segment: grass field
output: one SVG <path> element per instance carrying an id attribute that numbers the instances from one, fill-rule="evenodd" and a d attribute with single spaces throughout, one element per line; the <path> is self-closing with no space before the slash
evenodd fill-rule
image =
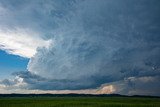
<path id="1" fill-rule="evenodd" d="M 0 98 L 0 107 L 160 107 L 160 98 L 137 98 L 119 97 L 6 97 L 2 98 Z"/>

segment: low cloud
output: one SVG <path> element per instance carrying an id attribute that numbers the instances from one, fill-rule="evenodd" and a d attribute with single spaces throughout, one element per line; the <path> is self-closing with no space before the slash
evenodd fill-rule
<path id="1" fill-rule="evenodd" d="M 160 76 L 158 75 L 156 76 L 152 76 L 136 77 L 130 77 L 126 78 L 123 80 L 116 82 L 112 83 L 112 84 L 117 90 L 114 92 L 117 93 L 128 95 L 149 95 L 160 96 L 160 92 L 157 90 L 160 90 L 160 84 L 159 86 Z"/>
<path id="2" fill-rule="evenodd" d="M 13 73 L 13 74 L 15 78 L 13 79 L 5 79 L 1 81 L 0 82 L 0 86 L 1 94 L 8 93 L 33 93 L 40 94 L 44 93 L 59 94 L 77 93 L 82 94 L 110 94 L 115 92 L 117 90 L 111 85 L 104 85 L 100 87 L 98 87 L 94 89 L 83 89 L 69 90 L 69 88 L 64 90 L 64 88 L 60 89 L 58 88 L 62 87 L 66 87 L 67 86 L 63 83 L 70 84 L 71 87 L 73 84 L 67 82 L 67 81 L 50 80 L 50 79 L 40 77 L 40 76 L 33 74 L 27 71 L 22 71 L 24 72 L 17 72 Z M 54 87 L 60 85 L 62 85 L 58 87 L 57 90 L 55 88 L 51 88 Z M 48 86 L 49 84 L 49 88 Z"/>

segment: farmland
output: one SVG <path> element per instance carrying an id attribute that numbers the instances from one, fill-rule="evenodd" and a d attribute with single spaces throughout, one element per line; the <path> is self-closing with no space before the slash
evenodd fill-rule
<path id="1" fill-rule="evenodd" d="M 0 100 L 0 107 L 160 107 L 160 98 L 155 98 L 131 97 L 1 97 Z"/>

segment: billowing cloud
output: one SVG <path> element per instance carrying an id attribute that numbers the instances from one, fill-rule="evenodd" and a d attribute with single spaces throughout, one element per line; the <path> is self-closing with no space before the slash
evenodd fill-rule
<path id="1" fill-rule="evenodd" d="M 47 47 L 45 48 L 49 47 L 50 42 L 51 41 L 47 40 L 46 41 L 39 37 L 38 38 L 38 34 L 35 33 L 27 30 L 22 29 L 18 29 L 10 30 L 0 29 L 0 49 L 5 51 L 10 54 L 18 55 L 22 57 L 30 58 L 36 53 L 36 49 L 39 47 Z"/>
<path id="2" fill-rule="evenodd" d="M 160 66 L 159 60 L 160 48 L 159 49 L 160 44 L 158 40 L 160 39 L 159 35 L 160 31 L 158 19 L 158 12 L 160 9 L 158 5 L 160 2 L 156 1 L 151 2 L 142 0 L 141 2 L 135 1 L 109 1 L 103 0 L 100 2 L 87 0 L 78 4 L 74 5 L 75 10 L 70 12 L 61 19 L 63 23 L 60 23 L 60 28 L 55 30 L 54 36 L 55 44 L 48 49 L 43 48 L 38 50 L 38 52 L 30 61 L 28 65 L 28 70 L 31 72 L 46 78 L 54 79 L 57 81 L 53 84 L 59 84 L 51 87 L 54 89 L 81 89 L 94 88 L 100 86 L 101 84 L 119 81 L 124 80 L 124 78 L 135 77 L 155 76 L 160 74 L 159 68 Z M 63 86 L 63 83 L 68 84 Z"/>
<path id="3" fill-rule="evenodd" d="M 160 23 L 159 21 L 160 1 L 156 0 L 133 0 L 135 1 L 121 0 L 114 1 L 108 0 L 100 0 L 102 1 L 90 0 L 79 1 L 73 0 L 65 1 L 61 0 L 53 1 L 48 0 L 47 2 L 37 1 L 32 1 L 23 3 L 18 1 L 21 5 L 27 7 L 18 13 L 21 14 L 15 14 L 13 18 L 15 21 L 17 16 L 22 15 L 27 16 L 27 21 L 34 20 L 42 26 L 39 26 L 35 23 L 28 24 L 22 21 L 16 23 L 16 25 L 23 27 L 20 23 L 24 23 L 25 27 L 31 27 L 33 31 L 41 33 L 40 38 L 45 38 L 41 41 L 51 40 L 50 46 L 48 48 L 44 47 L 38 48 L 36 54 L 30 60 L 27 68 L 27 72 L 16 73 L 16 76 L 20 77 L 26 84 L 21 89 L 38 90 L 73 90 L 73 92 L 77 90 L 88 90 L 103 86 L 110 86 L 101 88 L 101 90 L 95 92 L 104 93 L 114 92 L 122 94 L 150 94 L 154 95 L 159 94 L 158 90 L 160 87 L 157 82 L 160 75 L 160 41 Z M 19 6 L 14 8 L 12 3 L 7 7 L 15 10 L 23 7 Z M 4 2 L 1 4 L 6 4 L 9 2 Z M 144 85 L 145 89 L 140 86 Z M 34 13 L 38 16 L 36 17 L 33 13 Z M 154 87 L 152 89 L 148 86 Z"/>

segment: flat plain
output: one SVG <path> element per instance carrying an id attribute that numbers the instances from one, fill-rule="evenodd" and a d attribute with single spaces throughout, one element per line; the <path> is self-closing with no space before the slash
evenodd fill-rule
<path id="1" fill-rule="evenodd" d="M 146 98 L 136 97 L 0 97 L 0 107 L 160 107 L 160 98 Z"/>

